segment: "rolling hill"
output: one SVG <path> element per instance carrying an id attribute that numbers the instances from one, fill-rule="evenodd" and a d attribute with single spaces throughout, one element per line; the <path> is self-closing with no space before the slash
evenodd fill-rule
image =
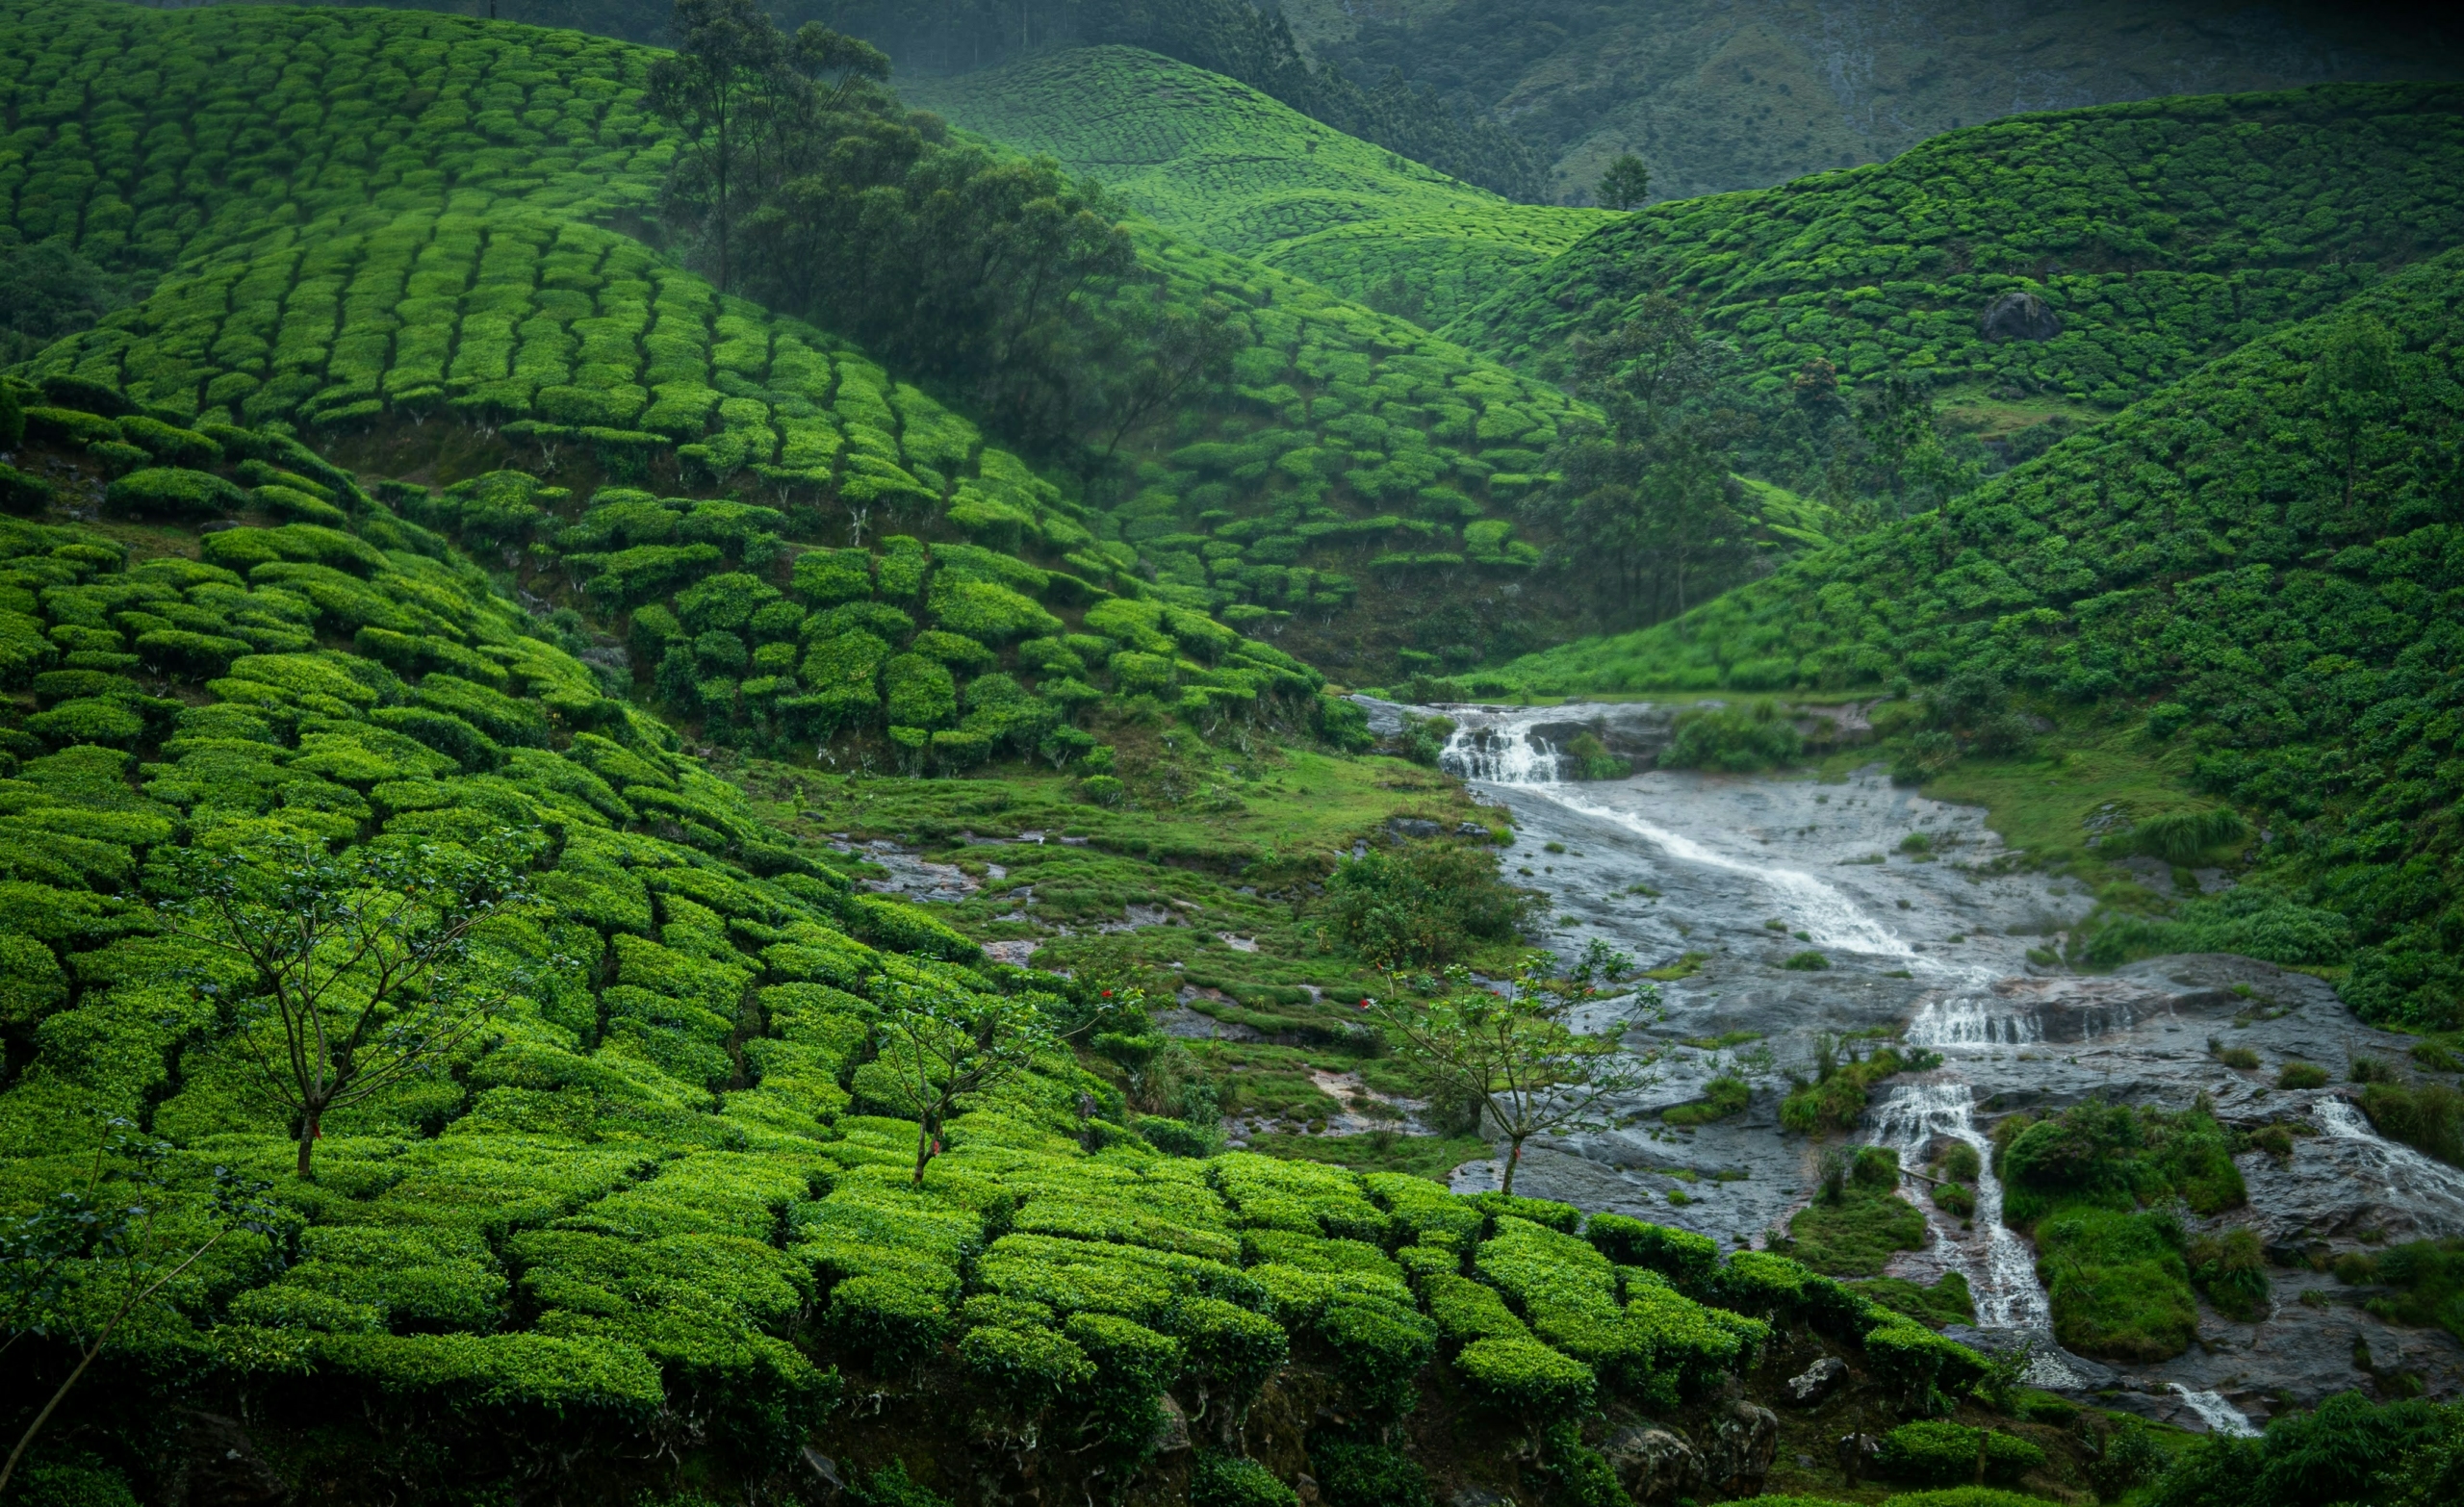
<path id="1" fill-rule="evenodd" d="M 151 298 L 43 354 L 32 370 L 85 374 L 183 414 L 382 431 L 395 472 L 458 482 L 505 457 L 452 458 L 478 430 L 555 452 L 725 485 L 752 477 L 776 500 L 827 504 L 831 527 L 953 507 L 999 540 L 1039 534 L 1089 578 L 1132 570 L 1176 604 L 1267 625 L 1330 665 L 1384 674 L 1406 647 L 1461 665 L 1540 641 L 1524 604 L 1488 589 L 1442 618 L 1463 582 L 1512 582 L 1532 558 L 1513 509 L 1573 404 L 1561 394 L 1294 277 L 1150 229 L 1140 234 L 1142 269 L 1183 306 L 1215 299 L 1236 332 L 1230 378 L 1128 438 L 1104 498 L 985 446 L 974 426 L 825 334 L 717 294 L 613 228 L 651 201 L 673 146 L 638 104 L 647 48 L 421 12 L 226 9 L 160 13 L 94 0 L 10 0 L 0 86 L 20 130 L 0 193 L 24 237 L 66 234 L 96 256 L 172 268 Z"/>
<path id="2" fill-rule="evenodd" d="M 2335 86 L 2291 92 L 2120 105 L 2007 120 L 1944 135 L 1882 165 L 1816 175 L 1772 189 L 1656 206 L 1599 231 L 1447 330 L 1454 338 L 1539 372 L 1562 370 L 1567 337 L 1656 293 L 1676 299 L 1741 348 L 1758 391 L 1784 396 L 1807 362 L 1828 360 L 1847 381 L 1912 375 L 1983 427 L 2009 428 L 2066 409 L 2087 418 L 2140 398 L 2264 331 L 2315 314 L 2464 236 L 2464 90 L 2442 85 Z"/>
<path id="3" fill-rule="evenodd" d="M 2256 7 L 2191 0 L 2003 10 L 1946 0 L 1846 8 L 1802 0 L 1748 4 L 1733 0 L 1539 0 L 1508 8 L 1463 0 L 1284 0 L 1280 8 L 1304 50 L 1358 78 L 1379 78 L 1394 68 L 1466 112 L 1501 120 L 1551 163 L 1554 194 L 1584 203 L 1609 159 L 1630 149 L 1646 159 L 1658 197 L 1684 198 L 1770 186 L 1817 172 L 1887 160 L 1930 138 L 2011 115 L 2188 94 L 2274 90 L 2335 81 L 2453 80 L 2464 75 L 2464 39 L 2426 8 L 2284 3 Z"/>
<path id="4" fill-rule="evenodd" d="M 2464 706 L 2456 544 L 2464 517 L 2450 460 L 2464 415 L 2464 252 L 2451 252 L 2392 277 L 2342 308 L 2255 342 L 1943 508 L 1795 561 L 1677 620 L 1633 635 L 1567 645 L 1475 678 L 1481 693 L 1678 690 L 1742 692 L 1941 687 L 1950 722 L 1979 726 L 2005 691 L 2052 713 L 2141 728 L 2135 744 L 2174 777 L 2250 812 L 2266 832 L 2262 875 L 2349 918 L 2362 939 L 2345 993 L 2366 1018 L 2451 1026 L 2464 1009 L 2464 941 L 2457 907 L 2458 706 Z"/>
<path id="5" fill-rule="evenodd" d="M 978 72 L 907 82 L 904 96 L 1010 148 L 1051 155 L 1072 173 L 1098 181 L 1129 206 L 1176 235 L 1256 261 L 1433 327 L 1500 290 L 1512 273 L 1551 258 L 1611 217 L 1604 212 L 1516 204 L 1317 122 L 1247 85 L 1152 53 L 1114 46 L 1069 50 Z"/>

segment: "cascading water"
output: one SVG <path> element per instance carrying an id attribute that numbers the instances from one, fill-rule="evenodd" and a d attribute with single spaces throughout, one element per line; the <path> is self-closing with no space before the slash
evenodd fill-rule
<path id="1" fill-rule="evenodd" d="M 1972 1146 L 1980 1156 L 1973 1224 L 1986 1235 L 1983 1271 L 1973 1265 L 1968 1250 L 1971 1238 L 1945 1226 L 1936 1211 L 1926 1215 L 1953 1266 L 1968 1279 L 1981 1327 L 2050 1332 L 2050 1304 L 2026 1245 L 2001 1222 L 2003 1189 L 1992 1169 L 1992 1146 L 1973 1123 L 1974 1091 L 1965 1082 L 1942 1081 L 1898 1086 L 1878 1110 L 1875 1143 L 1896 1150 L 1904 1167 L 1916 1163 L 1936 1137 L 1947 1137 Z"/>
<path id="2" fill-rule="evenodd" d="M 1599 940 L 1660 968 L 1665 1017 L 1638 1034 L 1665 1050 L 1660 1086 L 1622 1107 L 1624 1129 L 1553 1144 L 1523 1167 L 1534 1192 L 1686 1226 L 1731 1246 L 1786 1228 L 1809 1193 L 1815 1155 L 1802 1138 L 1780 1135 L 1771 1111 L 1786 1065 L 1808 1061 L 1820 1036 L 1890 1032 L 1942 1056 L 1940 1066 L 1880 1086 L 1867 1124 L 1914 1169 L 1942 1137 L 1974 1147 L 1984 1164 L 1968 1227 L 1914 1194 L 1937 1239 L 1901 1269 L 1912 1279 L 1961 1270 L 1992 1345 L 2025 1344 L 2038 1356 L 2027 1381 L 2063 1390 L 2114 1385 L 2172 1394 L 2178 1420 L 2231 1435 L 2251 1429 L 2221 1392 L 2322 1396 L 2321 1340 L 2302 1329 L 2324 1322 L 2296 1305 L 2264 1320 L 2255 1341 L 2196 1348 L 2150 1375 L 2119 1377 L 2051 1344 L 2051 1306 L 2025 1238 L 2002 1226 L 2005 1195 L 1977 1118 L 1992 1101 L 2060 1105 L 2105 1092 L 2155 1104 L 2214 1090 L 2238 1113 L 2258 1109 L 2256 1091 L 2195 1048 L 2212 1032 L 2282 1058 L 2322 1061 L 2346 1049 L 2399 1056 L 2400 1043 L 2352 1039 L 2362 1029 L 2316 981 L 2217 958 L 2155 959 L 2093 978 L 2044 965 L 2039 939 L 2077 926 L 2094 898 L 2065 878 L 2010 862 L 1978 808 L 1933 801 L 1872 768 L 1820 780 L 1654 771 L 1628 779 L 1579 780 L 1560 751 L 1587 729 L 1616 753 L 1643 755 L 1671 737 L 1672 708 L 1629 704 L 1541 708 L 1444 707 L 1455 726 L 1443 765 L 1515 814 L 1515 881 L 1544 892 L 1547 945 L 1569 954 Z M 2315 1111 L 2324 1132 L 2284 1166 L 2263 1169 L 2332 1217 L 2394 1211 L 2431 1234 L 2464 1234 L 2464 1176 L 2377 1137 L 2349 1104 L 2335 1098 Z M 1680 1125 L 1658 1111 L 1700 1094 L 1718 1076 L 1745 1076 L 1754 1091 L 1746 1113 Z"/>
<path id="3" fill-rule="evenodd" d="M 2464 1172 L 2437 1162 L 2417 1151 L 2380 1137 L 2349 1101 L 2333 1095 L 2321 1098 L 2312 1109 L 2317 1121 L 2330 1137 L 2366 1144 L 2379 1160 L 2385 1201 L 2411 1213 L 2425 1235 L 2446 1235 L 2464 1231 Z"/>

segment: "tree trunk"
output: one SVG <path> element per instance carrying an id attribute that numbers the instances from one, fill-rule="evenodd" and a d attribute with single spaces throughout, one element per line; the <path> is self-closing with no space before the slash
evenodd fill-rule
<path id="1" fill-rule="evenodd" d="M 1508 1197 L 1513 1196 L 1514 1178 L 1518 1169 L 1523 1140 L 1522 1137 L 1512 1137 L 1510 1140 L 1510 1150 L 1505 1165 L 1502 1190 Z"/>
<path id="2" fill-rule="evenodd" d="M 920 1117 L 919 1134 L 913 1176 L 913 1185 L 920 1188 L 931 1154 L 933 1138 L 933 1116 L 928 1113 Z"/>
<path id="3" fill-rule="evenodd" d="M 321 1135 L 321 1110 L 312 1110 L 304 1112 L 299 1134 L 296 1173 L 300 1180 L 312 1180 L 312 1161 L 314 1144 Z"/>

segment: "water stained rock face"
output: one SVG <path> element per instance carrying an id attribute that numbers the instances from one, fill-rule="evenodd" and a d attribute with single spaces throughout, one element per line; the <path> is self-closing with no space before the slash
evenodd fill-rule
<path id="1" fill-rule="evenodd" d="M 1660 987 L 1666 1019 L 1640 1032 L 1666 1053 L 1657 1082 L 1619 1106 L 1625 1128 L 1529 1147 L 1516 1190 L 1694 1229 L 1732 1248 L 1764 1244 L 1816 1191 L 1821 1146 L 1777 1123 L 1790 1072 L 1810 1077 L 1820 1038 L 1881 1030 L 1942 1055 L 1940 1067 L 1882 1082 L 1853 1139 L 1894 1147 L 1914 1167 L 1950 1140 L 1980 1152 L 1974 1214 L 1964 1222 L 1914 1195 L 1930 1225 L 1927 1248 L 1897 1257 L 1889 1273 L 1928 1284 L 1953 1269 L 1965 1275 L 1977 1305 L 1976 1343 L 2037 1349 L 2036 1384 L 2066 1390 L 2120 1390 L 2126 1406 L 2192 1428 L 2246 1428 L 2287 1398 L 2300 1404 L 2408 1369 L 2437 1397 L 2464 1391 L 2464 1347 L 2441 1331 L 2396 1329 L 2347 1301 L 2312 1308 L 2301 1291 L 2338 1286 L 2313 1264 L 2369 1243 L 2464 1234 L 2464 1174 L 2375 1136 L 2342 1084 L 2304 1091 L 2274 1086 L 2284 1061 L 2315 1061 L 2340 1079 L 2351 1055 L 2401 1056 L 2408 1042 L 2360 1024 L 2323 981 L 2234 956 L 2169 957 L 2089 977 L 2048 961 L 2093 903 L 2081 887 L 2015 862 L 1979 810 L 1929 800 L 1869 767 L 1842 782 L 1655 772 L 1609 782 L 1560 781 L 1560 739 L 1610 726 L 1632 744 L 1666 735 L 1670 708 L 1631 704 L 1537 709 L 1434 707 L 1458 723 L 1445 762 L 1515 814 L 1518 838 L 1503 859 L 1515 881 L 1548 892 L 1548 943 L 1567 955 L 1601 937 L 1653 968 L 1679 967 Z M 2275 1262 L 2273 1313 L 2249 1325 L 2202 1310 L 2198 1341 L 2174 1361 L 2117 1369 L 2051 1347 L 2049 1309 L 2028 1240 L 2003 1226 L 1988 1135 L 1995 1119 L 2018 1110 L 2055 1111 L 2090 1098 L 2185 1109 L 2204 1092 L 2221 1120 L 2246 1132 L 2279 1120 L 2297 1132 L 2289 1157 L 2242 1156 L 2249 1204 L 2193 1227 L 2248 1227 Z M 1745 1078 L 1752 1090 L 1743 1112 L 1685 1130 L 1657 1118 L 1723 1074 Z M 1473 1162 L 1455 1174 L 1464 1191 L 1497 1185 L 1496 1163 Z M 1636 1013 L 1630 997 L 1602 1004 L 1596 1024 Z M 2255 1052 L 2258 1069 L 2232 1068 L 2216 1048 Z M 1828 967 L 1784 966 L 1812 951 Z"/>

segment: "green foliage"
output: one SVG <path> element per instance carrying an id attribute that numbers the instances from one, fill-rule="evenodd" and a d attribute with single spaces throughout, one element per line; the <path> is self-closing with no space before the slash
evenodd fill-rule
<path id="1" fill-rule="evenodd" d="M 2116 105 L 2007 120 L 1936 139 L 1885 163 L 1780 188 L 1662 204 L 1612 222 L 1447 331 L 1469 345 L 1536 362 L 1607 297 L 1611 308 L 1639 302 L 1642 289 L 1665 290 L 1738 344 L 1765 385 L 1782 389 L 1810 356 L 1861 380 L 1914 366 L 1936 382 L 1968 381 L 2119 406 L 2251 337 L 2252 327 L 2224 309 L 2262 298 L 2272 322 L 2310 317 L 2367 285 L 2354 260 L 2394 268 L 2446 248 L 2452 201 L 2424 193 L 2412 174 L 2421 155 L 2462 150 L 2451 95 L 2444 86 L 2330 86 L 2308 90 Z M 2046 274 L 2043 255 L 2056 232 L 2041 178 L 2089 188 L 2100 209 L 2065 247 L 2060 271 Z M 2006 338 L 1982 326 L 1987 305 L 2009 291 L 2042 298 L 2060 320 L 2052 339 Z M 2332 195 L 2336 212 L 2305 218 L 2321 192 Z M 2262 237 L 2247 228 L 2260 221 L 2283 228 Z"/>
<path id="2" fill-rule="evenodd" d="M 1988 1478 L 2008 1482 L 2047 1463 L 2043 1450 L 2023 1439 L 1991 1430 L 1981 1430 L 1944 1420 L 1920 1420 L 1897 1426 L 1883 1437 L 1878 1466 L 1893 1478 L 1924 1484 L 1943 1484 L 1973 1479 L 1981 1467 Z"/>
<path id="3" fill-rule="evenodd" d="M 1591 1368 L 1534 1341 L 1510 1335 L 1476 1339 L 1454 1357 L 1454 1366 L 1474 1392 L 1490 1404 L 1519 1418 L 1544 1418 L 1587 1413 L 1592 1405 L 1596 1382 Z"/>
<path id="4" fill-rule="evenodd" d="M 1660 755 L 1661 768 L 1709 769 L 1739 773 L 1787 766 L 1803 753 L 1803 738 L 1792 724 L 1775 715 L 1774 703 L 1759 700 L 1747 707 L 1687 711 L 1678 717 L 1674 738 Z"/>
<path id="5" fill-rule="evenodd" d="M 1382 963 L 1425 967 L 1442 965 L 1463 956 L 1469 946 L 1513 940 L 1529 914 L 1533 900 L 1501 881 L 1493 853 L 1457 843 L 1417 842 L 1392 853 L 1380 850 L 1340 860 L 1326 882 L 1325 910 L 1335 936 L 1361 956 Z"/>
<path id="6" fill-rule="evenodd" d="M 1299 1497 L 1293 1489 L 1276 1480 L 1267 1469 L 1252 1459 L 1201 1451 L 1191 1473 L 1190 1495 L 1191 1507 L 1299 1507 Z"/>
<path id="7" fill-rule="evenodd" d="M 2364 1086 L 2360 1102 L 2375 1127 L 2386 1135 L 2453 1165 L 2464 1166 L 2464 1096 L 2451 1086 L 2429 1079 L 2413 1084 L 2373 1083 Z"/>
<path id="8" fill-rule="evenodd" d="M 1346 1438 L 1322 1429 L 1311 1432 L 1308 1441 L 1309 1464 L 1327 1507 L 1430 1507 L 1431 1497 L 1422 1467 L 1392 1446 L 1363 1439 Z"/>
<path id="9" fill-rule="evenodd" d="M 1861 1154 L 1856 1175 L 1824 1193 L 1790 1219 L 1788 1253 L 1814 1270 L 1835 1276 L 1878 1277 L 1895 1252 L 1923 1248 L 1929 1238 L 1923 1214 L 1898 1192 L 1895 1159 L 1881 1179 L 1869 1181 Z"/>
<path id="10" fill-rule="evenodd" d="M 2418 1399 L 2375 1405 L 2358 1392 L 2331 1394 L 2308 1413 L 2286 1411 L 2271 1420 L 2261 1440 L 2210 1438 L 2189 1443 L 2148 1492 L 2145 1499 L 2159 1507 L 2226 1507 L 2234 1502 L 2255 1507 L 2294 1507 L 2297 1503 L 2388 1500 L 2401 1481 L 2391 1467 L 2454 1426 L 2441 1409 Z"/>
<path id="11" fill-rule="evenodd" d="M 1884 1046 L 1860 1060 L 1851 1053 L 1841 1060 L 1836 1044 L 1826 1042 L 1817 1061 L 1817 1076 L 1813 1082 L 1800 1085 L 1784 1097 L 1780 1108 L 1780 1123 L 1788 1130 L 1810 1135 L 1853 1128 L 1866 1107 L 1873 1086 L 1897 1073 L 1938 1065 L 1938 1057 L 1924 1051 L 1904 1055 L 1897 1047 Z"/>
<path id="12" fill-rule="evenodd" d="M 904 85 L 909 100 L 1021 150 L 1052 154 L 1070 171 L 1101 177 L 1109 192 L 1154 223 L 1208 246 L 1245 256 L 1428 327 L 1472 308 L 1523 268 L 1536 267 L 1607 217 L 1600 212 L 1507 201 L 1475 187 L 1480 175 L 1420 166 L 1436 160 L 1399 144 L 1406 163 L 1373 143 L 1379 134 L 1315 112 L 1216 58 L 1190 56 L 1142 38 L 1153 51 L 1099 46 L 1029 59 L 947 81 L 928 79 Z"/>

